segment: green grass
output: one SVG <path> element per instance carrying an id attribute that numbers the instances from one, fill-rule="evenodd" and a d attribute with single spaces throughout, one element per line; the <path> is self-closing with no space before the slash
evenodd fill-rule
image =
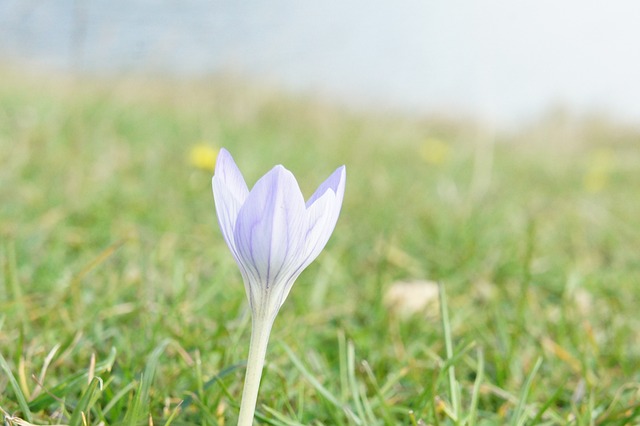
<path id="1" fill-rule="evenodd" d="M 258 423 L 274 425 L 615 425 L 640 424 L 640 261 L 639 130 L 611 125 L 599 118 L 574 119 L 556 115 L 518 131 L 495 133 L 474 123 L 440 117 L 426 119 L 352 111 L 227 79 L 193 82 L 125 80 L 96 82 L 32 78 L 4 72 L 0 81 L 0 406 L 6 424 L 119 425 L 234 425 L 237 415 L 249 338 L 249 314 L 240 275 L 218 229 L 210 186 L 211 173 L 189 165 L 189 148 L 202 141 L 228 148 L 251 183 L 278 162 L 293 170 L 307 196 L 337 166 L 347 164 L 347 189 L 341 217 L 327 248 L 298 280 L 274 325 L 257 410 Z M 397 280 L 439 280 L 446 289 L 446 304 L 410 316 L 385 306 L 384 292 Z M 422 156 L 436 138 L 449 149 L 442 161 L 429 162 Z"/>

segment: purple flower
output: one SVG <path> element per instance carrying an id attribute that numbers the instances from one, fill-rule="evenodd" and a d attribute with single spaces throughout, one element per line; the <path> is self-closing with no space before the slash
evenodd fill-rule
<path id="1" fill-rule="evenodd" d="M 274 319 L 287 296 L 296 278 L 319 254 L 326 244 L 337 222 L 343 199 L 346 175 L 345 166 L 340 167 L 326 180 L 319 187 L 306 203 L 294 175 L 281 165 L 276 166 L 259 180 L 250 192 L 232 157 L 224 148 L 218 154 L 214 176 L 212 180 L 213 192 L 219 224 L 225 239 L 240 269 L 252 312 L 252 331 L 244 387 L 238 422 L 238 426 L 250 426 L 253 421 L 254 413 L 269 336 Z"/>
<path id="2" fill-rule="evenodd" d="M 212 183 L 215 203 L 219 224 L 225 239 L 240 269 L 249 301 L 254 315 L 274 318 L 287 296 L 296 278 L 321 252 L 333 231 L 339 215 L 344 193 L 346 175 L 345 166 L 338 167 L 319 187 L 306 203 L 296 180 L 292 173 L 279 164 L 259 179 L 250 192 L 240 171 L 228 151 L 220 149 Z"/>

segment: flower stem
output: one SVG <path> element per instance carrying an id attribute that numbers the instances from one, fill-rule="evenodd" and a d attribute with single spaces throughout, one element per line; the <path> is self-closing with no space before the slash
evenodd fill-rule
<path id="1" fill-rule="evenodd" d="M 252 426 L 260 382 L 270 333 L 273 323 L 273 319 L 265 319 L 253 314 L 252 321 L 252 329 L 250 345 L 241 404 L 238 422 L 238 426 Z"/>

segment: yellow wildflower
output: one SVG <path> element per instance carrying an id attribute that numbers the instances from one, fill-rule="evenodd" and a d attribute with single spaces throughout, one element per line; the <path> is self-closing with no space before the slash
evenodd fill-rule
<path id="1" fill-rule="evenodd" d="M 450 153 L 450 145 L 440 139 L 430 137 L 425 140 L 420 149 L 420 154 L 424 161 L 433 165 L 439 165 L 443 164 L 448 160 Z"/>
<path id="2" fill-rule="evenodd" d="M 613 153 L 610 149 L 606 149 L 599 149 L 592 153 L 589 162 L 587 171 L 584 177 L 584 187 L 588 192 L 595 193 L 600 192 L 605 189 L 609 183 L 611 171 L 613 167 L 614 159 Z"/>
<path id="3" fill-rule="evenodd" d="M 205 143 L 199 143 L 191 148 L 189 155 L 189 160 L 190 164 L 197 168 L 208 171 L 213 172 L 215 168 L 218 150 L 209 145 Z"/>

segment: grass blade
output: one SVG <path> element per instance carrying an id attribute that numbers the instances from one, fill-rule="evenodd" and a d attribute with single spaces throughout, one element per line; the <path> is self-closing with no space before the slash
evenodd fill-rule
<path id="1" fill-rule="evenodd" d="M 478 363 L 476 371 L 476 377 L 473 388 L 472 396 L 472 400 L 469 408 L 468 425 L 473 426 L 476 424 L 478 411 L 478 404 L 480 393 L 480 388 L 482 381 L 484 377 L 484 358 L 483 351 L 479 348 L 477 352 L 478 356 Z"/>
<path id="2" fill-rule="evenodd" d="M 446 352 L 446 360 L 448 361 L 452 360 L 454 356 L 450 322 L 449 318 L 447 301 L 444 286 L 441 282 L 438 284 L 439 288 L 439 292 L 441 316 Z M 453 364 L 448 366 L 448 381 L 450 398 L 452 406 L 452 410 L 455 417 L 454 421 L 458 421 L 460 418 L 460 413 L 459 386 L 455 376 L 455 369 Z"/>
<path id="3" fill-rule="evenodd" d="M 102 390 L 103 383 L 101 378 L 95 376 L 83 393 L 78 403 L 75 408 L 72 416 L 69 422 L 69 426 L 83 426 L 85 419 L 89 419 L 89 411 L 95 402 L 98 392 Z"/>
<path id="4" fill-rule="evenodd" d="M 566 380 L 561 387 L 560 385 L 550 398 L 541 406 L 533 420 L 532 419 L 531 424 L 537 424 L 541 423 L 542 418 L 544 414 L 549 408 L 554 403 L 557 401 L 565 390 Z"/>
<path id="5" fill-rule="evenodd" d="M 89 371 L 87 370 L 72 375 L 62 382 L 40 395 L 28 404 L 32 411 L 40 411 L 45 409 L 50 405 L 58 401 L 56 398 L 63 397 L 82 382 L 86 383 L 89 376 Z M 116 352 L 115 348 L 112 348 L 108 358 L 101 362 L 97 363 L 94 369 L 94 374 L 99 374 L 110 371 L 115 361 Z"/>
<path id="6" fill-rule="evenodd" d="M 531 372 L 527 378 L 517 405 L 516 411 L 514 412 L 512 424 L 518 426 L 523 426 L 526 422 L 527 414 L 525 413 L 526 401 L 528 397 L 534 379 L 542 363 L 542 358 L 538 358 Z"/>
<path id="7" fill-rule="evenodd" d="M 132 405 L 125 415 L 125 419 L 124 424 L 131 425 L 136 424 L 147 415 L 149 400 L 149 392 L 154 379 L 160 356 L 164 351 L 170 342 L 170 340 L 164 340 L 161 344 L 157 346 L 148 358 L 147 365 L 140 379 L 140 384 Z"/>
<path id="8" fill-rule="evenodd" d="M 357 381 L 355 374 L 355 350 L 353 342 L 349 341 L 347 347 L 347 371 L 349 383 L 350 388 L 353 401 L 359 418 L 363 420 L 366 418 L 363 405 L 362 403 Z"/>
<path id="9" fill-rule="evenodd" d="M 203 390 L 206 390 L 213 385 L 217 383 L 230 374 L 239 368 L 242 368 L 246 366 L 246 362 L 243 362 L 235 364 L 225 368 L 202 385 Z M 182 410 L 185 410 L 193 403 L 194 399 L 194 395 L 190 395 L 185 398 L 182 404 Z"/>
<path id="10" fill-rule="evenodd" d="M 282 346 L 294 365 L 309 382 L 325 399 L 345 413 L 345 415 L 359 425 L 362 424 L 360 419 L 346 406 L 343 404 L 327 389 L 308 371 L 301 361 L 285 343 L 281 343 Z"/>
<path id="11" fill-rule="evenodd" d="M 24 394 L 10 368 L 4 357 L 0 353 L 0 367 L 5 373 L 13 390 L 19 406 L 26 421 L 32 422 L 32 414 Z"/>

